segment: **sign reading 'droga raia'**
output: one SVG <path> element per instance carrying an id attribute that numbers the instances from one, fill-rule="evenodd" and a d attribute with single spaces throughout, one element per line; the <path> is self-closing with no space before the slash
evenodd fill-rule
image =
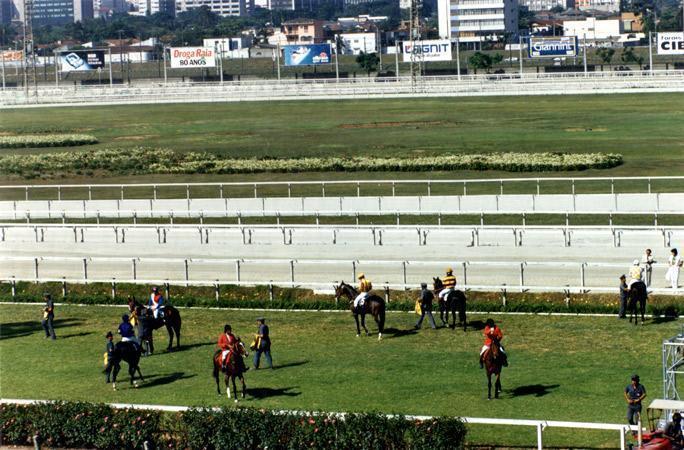
<path id="1" fill-rule="evenodd" d="M 215 67 L 215 54 L 214 49 L 207 47 L 178 47 L 169 49 L 170 55 L 170 64 L 171 68 L 200 68 Z"/>

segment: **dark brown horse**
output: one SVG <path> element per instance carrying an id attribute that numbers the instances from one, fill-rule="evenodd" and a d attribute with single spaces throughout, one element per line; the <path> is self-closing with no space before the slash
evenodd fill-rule
<path id="1" fill-rule="evenodd" d="M 378 339 L 381 340 L 384 329 L 385 321 L 385 313 L 386 307 L 384 299 L 376 295 L 371 294 L 365 301 L 364 305 L 354 308 L 353 302 L 358 294 L 357 290 L 352 286 L 342 281 L 339 286 L 335 286 L 335 298 L 337 302 L 343 296 L 349 300 L 350 309 L 353 314 L 355 320 L 357 331 L 357 336 L 360 336 L 360 324 L 363 328 L 368 336 L 369 332 L 365 324 L 365 315 L 370 312 L 378 326 Z"/>
<path id="2" fill-rule="evenodd" d="M 629 320 L 631 324 L 634 318 L 634 324 L 637 325 L 639 313 L 641 314 L 642 325 L 644 325 L 646 304 L 648 293 L 646 285 L 643 281 L 633 282 L 629 291 L 629 296 L 627 308 L 630 318 Z"/>
<path id="3" fill-rule="evenodd" d="M 176 341 L 176 348 L 180 348 L 180 335 L 182 323 L 181 317 L 179 311 L 171 305 L 166 305 L 163 309 L 163 317 L 154 318 L 151 311 L 136 301 L 134 297 L 128 297 L 128 303 L 129 311 L 134 312 L 136 318 L 139 320 L 146 316 L 150 321 L 151 329 L 156 330 L 165 326 L 169 337 L 169 343 L 166 351 L 171 351 L 173 347 L 173 340 L 175 335 Z"/>
<path id="4" fill-rule="evenodd" d="M 246 393 L 246 384 L 244 378 L 244 372 L 242 368 L 244 367 L 243 357 L 247 357 L 248 353 L 242 341 L 238 338 L 236 346 L 238 352 L 231 352 L 222 370 L 221 357 L 222 350 L 218 350 L 214 353 L 213 360 L 213 376 L 216 382 L 217 392 L 220 396 L 221 394 L 219 379 L 219 372 L 224 372 L 224 381 L 226 388 L 227 397 L 231 399 L 230 382 L 232 382 L 233 394 L 236 404 L 238 401 L 238 397 L 235 379 L 239 378 L 242 384 L 242 391 L 241 395 L 244 400 Z"/>
<path id="5" fill-rule="evenodd" d="M 112 385 L 114 390 L 117 390 L 116 383 L 118 374 L 120 370 L 120 365 L 121 361 L 125 361 L 128 365 L 130 378 L 130 385 L 137 388 L 139 384 L 135 380 L 136 371 L 139 374 L 141 381 L 145 382 L 139 366 L 141 354 L 140 347 L 132 342 L 118 342 L 111 354 L 111 358 L 110 362 L 112 367 Z"/>
<path id="6" fill-rule="evenodd" d="M 503 367 L 504 358 L 501 352 L 498 340 L 492 338 L 492 343 L 489 349 L 485 351 L 484 355 L 482 357 L 488 380 L 488 399 L 491 400 L 492 376 L 496 375 L 495 388 L 495 398 L 499 398 L 499 394 L 502 390 L 500 379 L 500 375 Z"/>
<path id="7" fill-rule="evenodd" d="M 439 298 L 439 294 L 444 288 L 442 280 L 438 277 L 433 277 L 433 291 L 435 295 L 439 300 L 438 302 L 441 320 L 444 325 L 448 325 L 454 329 L 456 328 L 456 314 L 458 311 L 458 320 L 459 326 L 461 323 L 465 332 L 467 328 L 466 303 L 466 296 L 461 290 L 455 290 L 448 294 L 446 299 Z M 449 325 L 449 316 L 451 312 L 452 318 L 452 324 Z"/>

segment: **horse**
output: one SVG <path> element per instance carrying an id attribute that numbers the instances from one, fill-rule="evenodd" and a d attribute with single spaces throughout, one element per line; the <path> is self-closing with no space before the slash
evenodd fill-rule
<path id="1" fill-rule="evenodd" d="M 213 356 L 213 376 L 216 382 L 217 392 L 220 396 L 221 394 L 219 379 L 219 373 L 221 370 L 224 374 L 224 379 L 227 397 L 231 399 L 230 384 L 231 380 L 236 404 L 238 400 L 235 378 L 240 378 L 242 385 L 242 391 L 241 395 L 243 399 L 246 397 L 246 384 L 244 378 L 242 366 L 244 368 L 243 357 L 248 357 L 248 353 L 243 342 L 239 338 L 236 347 L 238 350 L 237 355 L 235 352 L 231 352 L 225 365 L 225 369 L 222 369 L 221 360 L 222 349 L 218 349 Z"/>
<path id="2" fill-rule="evenodd" d="M 137 388 L 139 384 L 135 380 L 135 374 L 138 373 L 142 382 L 145 382 L 139 366 L 141 351 L 139 346 L 132 342 L 128 341 L 121 341 L 116 344 L 114 349 L 111 354 L 111 363 L 113 367 L 112 374 L 112 385 L 114 390 L 117 390 L 116 385 L 117 376 L 120 370 L 120 364 L 122 360 L 126 362 L 129 368 L 130 382 L 132 386 Z"/>
<path id="3" fill-rule="evenodd" d="M 376 295 L 371 294 L 365 301 L 364 305 L 354 308 L 353 302 L 358 294 L 357 290 L 352 286 L 342 281 L 339 286 L 335 286 L 335 298 L 338 302 L 340 297 L 344 296 L 348 298 L 351 312 L 352 312 L 355 320 L 357 331 L 357 337 L 360 336 L 360 332 L 359 315 L 361 318 L 361 325 L 365 331 L 367 336 L 370 334 L 365 324 L 365 315 L 370 312 L 378 326 L 378 340 L 382 340 L 382 334 L 384 330 L 386 305 L 384 299 Z"/>
<path id="4" fill-rule="evenodd" d="M 646 303 L 648 295 L 647 289 L 645 283 L 642 281 L 637 281 L 632 284 L 629 292 L 628 311 L 630 318 L 629 320 L 631 324 L 634 317 L 634 324 L 638 325 L 638 315 L 637 306 L 638 306 L 641 314 L 642 324 L 643 326 L 645 319 L 645 315 Z"/>
<path id="5" fill-rule="evenodd" d="M 492 338 L 492 343 L 489 348 L 482 356 L 488 380 L 488 399 L 491 400 L 492 379 L 492 375 L 496 375 L 495 388 L 495 398 L 499 398 L 499 394 L 502 390 L 500 379 L 500 375 L 503 367 L 503 358 L 498 340 Z"/>
<path id="6" fill-rule="evenodd" d="M 458 323 L 463 325 L 463 330 L 466 331 L 467 327 L 466 304 L 466 295 L 460 290 L 455 290 L 448 294 L 446 300 L 439 298 L 439 294 L 444 288 L 442 280 L 438 277 L 433 277 L 433 291 L 435 295 L 439 299 L 438 304 L 439 304 L 440 318 L 444 325 L 448 325 L 450 312 L 452 316 L 452 324 L 449 326 L 454 329 L 456 328 L 456 312 L 458 312 Z"/>
<path id="7" fill-rule="evenodd" d="M 151 318 L 151 330 L 156 330 L 165 325 L 169 338 L 169 343 L 166 350 L 170 352 L 173 348 L 173 343 L 174 335 L 176 338 L 176 348 L 180 348 L 180 334 L 182 322 L 179 311 L 171 305 L 166 305 L 163 309 L 163 317 L 154 318 L 150 309 L 143 306 L 133 298 L 129 297 L 128 304 L 129 310 L 134 311 L 136 316 L 142 324 L 142 317 Z"/>

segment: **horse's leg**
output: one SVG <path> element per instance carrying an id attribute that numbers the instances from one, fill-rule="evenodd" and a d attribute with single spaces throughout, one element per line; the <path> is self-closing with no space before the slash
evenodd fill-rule
<path id="1" fill-rule="evenodd" d="M 173 329 L 171 325 L 166 325 L 167 332 L 169 337 L 169 343 L 167 349 L 167 351 L 171 351 L 173 346 L 173 337 L 174 337 L 173 333 Z"/>
<path id="2" fill-rule="evenodd" d="M 499 394 L 502 390 L 500 379 L 500 371 L 497 375 L 496 373 L 495 392 L 495 398 L 499 398 Z"/>
<path id="3" fill-rule="evenodd" d="M 130 363 L 129 362 L 129 367 L 130 385 L 137 387 L 137 383 L 135 381 L 136 366 Z"/>
<path id="4" fill-rule="evenodd" d="M 645 314 L 646 304 L 647 298 L 644 298 L 640 300 L 640 309 L 642 321 L 642 325 L 644 324 L 645 318 Z"/>
<path id="5" fill-rule="evenodd" d="M 136 369 L 139 375 L 139 377 L 142 383 L 143 381 L 144 383 L 144 379 L 139 366 L 138 364 L 136 367 Z"/>
<path id="6" fill-rule="evenodd" d="M 236 375 L 232 375 L 231 378 L 232 385 L 234 397 L 234 402 L 237 403 L 238 403 L 238 396 L 236 384 L 235 379 L 236 379 Z"/>
<path id="7" fill-rule="evenodd" d="M 112 375 L 112 382 L 113 390 L 117 391 L 116 384 L 117 376 L 120 370 L 120 365 L 119 363 L 115 363 L 113 368 Z"/>
<path id="8" fill-rule="evenodd" d="M 365 318 L 366 314 L 365 312 L 361 314 L 361 324 L 367 336 L 369 335 L 369 331 L 366 326 L 365 322 Z"/>
<path id="9" fill-rule="evenodd" d="M 213 376 L 215 379 L 217 391 L 217 395 L 221 395 L 220 387 L 219 374 L 219 365 L 218 367 L 216 363 L 214 360 Z"/>
<path id="10" fill-rule="evenodd" d="M 492 385 L 491 378 L 491 374 L 487 368 L 488 386 L 488 400 L 491 400 L 491 389 Z"/>
<path id="11" fill-rule="evenodd" d="M 226 388 L 226 393 L 229 400 L 231 398 L 230 385 L 230 376 L 227 374 L 226 374 L 224 379 Z"/>
<path id="12" fill-rule="evenodd" d="M 246 383 L 244 377 L 244 375 L 240 375 L 240 379 L 242 384 L 242 398 L 245 399 L 246 397 Z"/>
<path id="13" fill-rule="evenodd" d="M 176 335 L 176 344 L 177 348 L 180 348 L 180 326 L 176 326 L 178 327 L 174 327 L 174 331 Z"/>
<path id="14" fill-rule="evenodd" d="M 354 316 L 355 321 L 356 325 L 357 332 L 356 336 L 359 337 L 360 335 L 360 326 L 359 321 L 358 314 L 355 313 Z"/>

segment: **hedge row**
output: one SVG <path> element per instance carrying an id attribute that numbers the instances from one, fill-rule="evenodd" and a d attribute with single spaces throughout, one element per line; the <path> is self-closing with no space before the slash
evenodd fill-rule
<path id="1" fill-rule="evenodd" d="M 0 148 L 27 148 L 50 147 L 63 147 L 72 146 L 89 145 L 98 143 L 98 139 L 94 136 L 81 134 L 42 134 L 40 135 L 1 136 L 0 137 Z M 25 155 L 18 158 L 26 158 Z"/>
<path id="2" fill-rule="evenodd" d="M 356 448 L 397 450 L 408 449 L 463 449 L 467 430 L 463 422 L 457 418 L 441 417 L 423 421 L 397 416 L 390 417 L 374 413 L 350 414 L 343 417 L 322 413 L 293 414 L 251 409 L 193 409 L 175 414 L 127 409 L 116 410 L 106 405 L 78 402 L 55 402 L 27 406 L 13 405 L 0 405 L 0 445 L 30 445 L 34 435 L 43 443 L 51 447 L 115 449 L 140 449 L 146 440 L 155 448 L 184 449 L 338 449 Z"/>
<path id="3" fill-rule="evenodd" d="M 320 295 L 304 289 L 273 288 L 273 301 L 267 287 L 243 287 L 220 285 L 218 301 L 213 287 L 170 286 L 170 300 L 175 306 L 277 309 L 344 310 L 348 308 L 347 300 L 335 301 L 332 295 Z M 468 292 L 467 310 L 472 311 L 548 313 L 552 312 L 575 313 L 594 313 L 617 314 L 619 308 L 617 288 L 615 294 L 572 294 L 567 302 L 564 293 L 531 293 L 507 292 L 505 306 L 500 292 Z M 67 296 L 62 299 L 62 286 L 58 283 L 38 284 L 23 282 L 17 284 L 17 295 L 12 297 L 9 284 L 0 284 L 0 301 L 29 302 L 41 302 L 43 292 L 50 292 L 57 301 L 78 304 L 125 304 L 127 295 L 132 295 L 139 299 L 145 299 L 149 294 L 149 286 L 118 284 L 116 298 L 111 298 L 111 284 L 69 285 Z M 678 316 L 684 312 L 684 305 L 674 296 L 650 296 L 647 305 L 647 312 L 656 316 Z M 387 308 L 396 311 L 412 311 L 419 291 L 392 290 Z"/>
<path id="4" fill-rule="evenodd" d="M 526 171 L 560 171 L 611 168 L 623 163 L 622 155 L 598 153 L 500 153 L 449 155 L 404 158 L 360 157 L 342 158 L 334 157 L 286 158 L 256 158 L 234 159 L 210 153 L 194 152 L 175 152 L 169 149 L 147 148 L 138 147 L 131 149 L 108 149 L 80 152 L 67 152 L 31 155 L 0 155 L 0 173 L 28 176 L 33 174 L 50 175 L 67 175 L 86 172 L 97 172 L 107 174 L 167 174 L 180 173 L 189 174 L 204 173 L 219 174 L 238 173 L 336 171 L 419 171 L 452 170 L 498 170 L 519 172 Z"/>

